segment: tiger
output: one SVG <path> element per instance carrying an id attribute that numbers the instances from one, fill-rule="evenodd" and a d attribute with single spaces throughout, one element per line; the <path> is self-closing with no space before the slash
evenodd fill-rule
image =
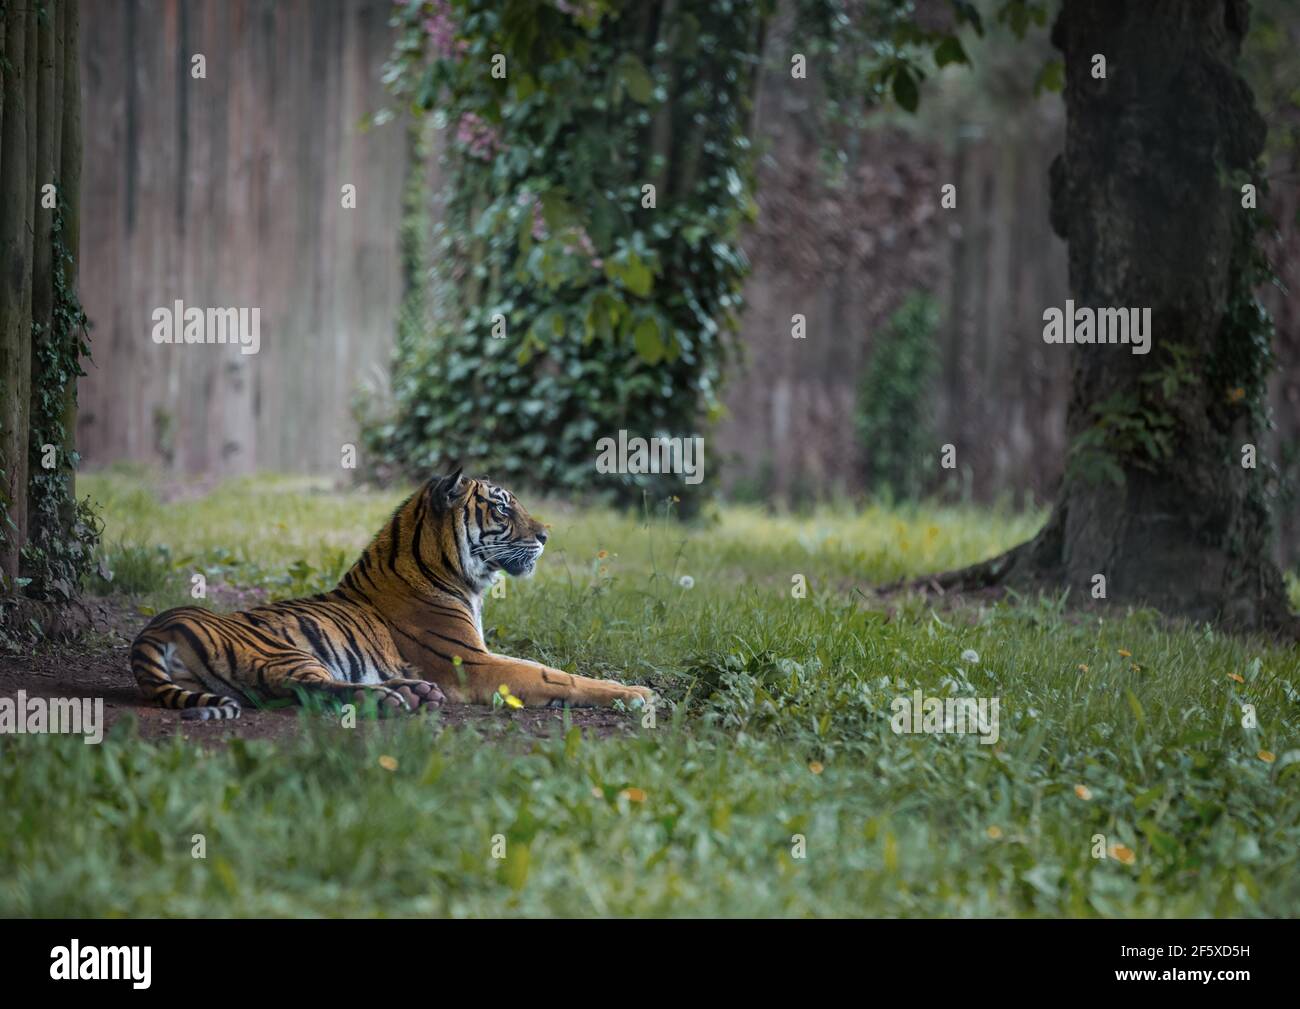
<path id="1" fill-rule="evenodd" d="M 222 615 L 200 607 L 178 607 L 159 614 L 136 636 L 130 652 L 131 669 L 144 697 L 191 720 L 239 718 L 243 699 L 301 699 L 312 696 L 360 705 L 372 702 L 380 715 L 410 713 L 441 706 L 445 701 L 485 704 L 499 691 L 529 707 L 585 707 L 648 704 L 655 698 L 650 688 L 572 674 L 529 660 L 493 654 L 484 643 L 482 620 L 484 595 L 500 572 L 517 577 L 531 577 L 548 538 L 547 527 L 532 517 L 511 492 L 486 480 L 466 477 L 459 466 L 446 475 L 431 477 L 403 502 L 332 591 Z"/>

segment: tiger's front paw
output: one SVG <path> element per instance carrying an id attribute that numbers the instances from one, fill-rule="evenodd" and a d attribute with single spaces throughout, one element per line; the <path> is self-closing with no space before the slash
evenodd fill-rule
<path id="1" fill-rule="evenodd" d="M 647 706 L 657 703 L 657 698 L 653 691 L 649 688 L 637 685 L 625 685 L 624 689 L 629 692 L 632 696 L 631 700 L 639 699 Z M 629 703 L 629 699 L 625 699 L 624 704 Z"/>
<path id="2" fill-rule="evenodd" d="M 621 703 L 625 708 L 637 710 L 657 704 L 659 700 L 651 689 L 644 686 L 610 682 L 611 695 L 602 702 L 611 706 L 616 702 Z"/>

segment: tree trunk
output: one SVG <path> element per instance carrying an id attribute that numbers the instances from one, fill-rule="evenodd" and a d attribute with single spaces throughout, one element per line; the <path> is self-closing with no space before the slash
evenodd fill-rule
<path id="1" fill-rule="evenodd" d="M 78 546 L 62 551 L 64 562 L 80 548 L 83 563 L 88 556 L 85 531 L 75 532 L 76 508 L 70 499 L 77 359 L 81 331 L 68 332 L 80 317 L 75 291 L 75 258 L 79 234 L 80 139 L 76 1 L 52 0 L 45 4 L 4 2 L 0 41 L 0 235 L 0 474 L 0 608 L 19 587 L 19 575 L 35 583 L 48 573 L 37 559 L 34 573 L 24 569 L 24 546 L 75 536 Z M 65 569 L 57 575 L 65 601 L 76 593 L 77 574 Z M 45 470 L 46 443 L 55 446 L 55 473 Z M 60 208 L 63 215 L 63 232 L 55 234 Z M 48 186 L 54 186 L 55 207 L 50 204 Z M 50 552 L 42 547 L 35 553 L 48 560 Z"/>
<path id="2" fill-rule="evenodd" d="M 79 54 L 80 16 L 78 0 L 67 0 L 60 6 L 62 33 L 62 64 L 60 77 L 61 137 L 58 143 L 58 176 L 63 209 L 63 243 L 71 260 L 65 264 L 65 284 L 73 291 L 77 291 L 80 256 L 80 205 L 82 149 Z M 61 461 L 65 467 L 68 502 L 75 501 L 75 466 L 72 458 L 76 450 L 77 382 L 75 377 L 65 385 L 63 412 L 64 447 L 66 451 Z M 64 517 L 65 526 L 74 519 L 68 512 Z"/>
<path id="3" fill-rule="evenodd" d="M 1266 129 L 1237 65 L 1249 13 L 1247 0 L 1066 0 L 1053 30 L 1053 43 L 1065 53 L 1067 139 L 1052 169 L 1052 224 L 1069 245 L 1069 286 L 1077 308 L 1149 308 L 1151 344 L 1147 356 L 1121 344 L 1047 348 L 1074 356 L 1073 392 L 1066 420 L 1071 453 L 1056 507 L 1037 538 L 988 563 L 938 578 L 940 585 L 1053 585 L 1093 599 L 1102 574 L 1108 603 L 1150 604 L 1169 614 L 1250 630 L 1294 630 L 1280 574 L 1270 555 L 1274 470 L 1261 459 L 1256 469 L 1242 465 L 1246 446 L 1263 451 L 1271 328 L 1254 298 L 1263 277 L 1254 239 L 1259 211 L 1243 208 L 1243 184 L 1264 185 L 1258 166 Z M 1105 79 L 1095 77 L 1096 55 L 1105 56 Z"/>
<path id="4" fill-rule="evenodd" d="M 27 81 L 28 32 L 35 19 L 24 5 L 8 4 L 5 13 L 5 60 L 0 68 L 3 79 L 3 122 L 0 126 L 0 382 L 0 468 L 4 474 L 0 501 L 8 521 L 0 530 L 0 575 L 8 585 L 17 576 L 26 502 L 27 422 L 29 372 L 22 367 L 30 342 L 31 247 L 27 228 L 31 207 L 28 188 Z"/>
<path id="5" fill-rule="evenodd" d="M 36 19 L 37 61 L 27 70 L 34 79 L 36 93 L 35 114 L 29 139 L 35 137 L 35 166 L 27 198 L 32 208 L 32 269 L 30 346 L 28 370 L 34 398 L 40 395 L 42 379 L 37 347 L 51 344 L 54 339 L 52 329 L 55 292 L 53 281 L 53 230 L 55 210 L 46 206 L 44 186 L 59 184 L 55 159 L 55 141 L 60 115 L 55 103 L 54 45 L 56 14 L 51 10 Z M 29 475 L 42 465 L 42 445 L 35 444 L 44 427 L 44 410 L 34 402 L 28 413 L 29 433 L 28 467 Z M 41 524 L 39 493 L 36 485 L 29 478 L 26 510 L 29 539 Z"/>

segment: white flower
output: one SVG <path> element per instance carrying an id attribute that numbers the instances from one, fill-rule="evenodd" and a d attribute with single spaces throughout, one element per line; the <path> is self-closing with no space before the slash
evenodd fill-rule
<path id="1" fill-rule="evenodd" d="M 692 589 L 695 583 L 693 577 L 689 575 L 682 575 L 679 579 L 679 585 L 685 589 Z"/>
<path id="2" fill-rule="evenodd" d="M 980 661 L 980 657 L 978 653 L 972 649 L 967 649 L 961 653 L 961 657 L 962 661 L 972 664 L 978 664 Z"/>

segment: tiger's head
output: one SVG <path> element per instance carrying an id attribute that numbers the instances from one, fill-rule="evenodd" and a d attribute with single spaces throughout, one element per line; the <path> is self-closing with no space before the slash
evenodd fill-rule
<path id="1" fill-rule="evenodd" d="M 499 570 L 513 576 L 531 576 L 548 538 L 547 527 L 529 515 L 511 492 L 486 480 L 467 478 L 458 467 L 450 474 L 430 480 L 427 489 L 431 510 L 442 518 L 444 535 L 453 538 L 462 571 L 471 586 L 481 590 Z"/>

